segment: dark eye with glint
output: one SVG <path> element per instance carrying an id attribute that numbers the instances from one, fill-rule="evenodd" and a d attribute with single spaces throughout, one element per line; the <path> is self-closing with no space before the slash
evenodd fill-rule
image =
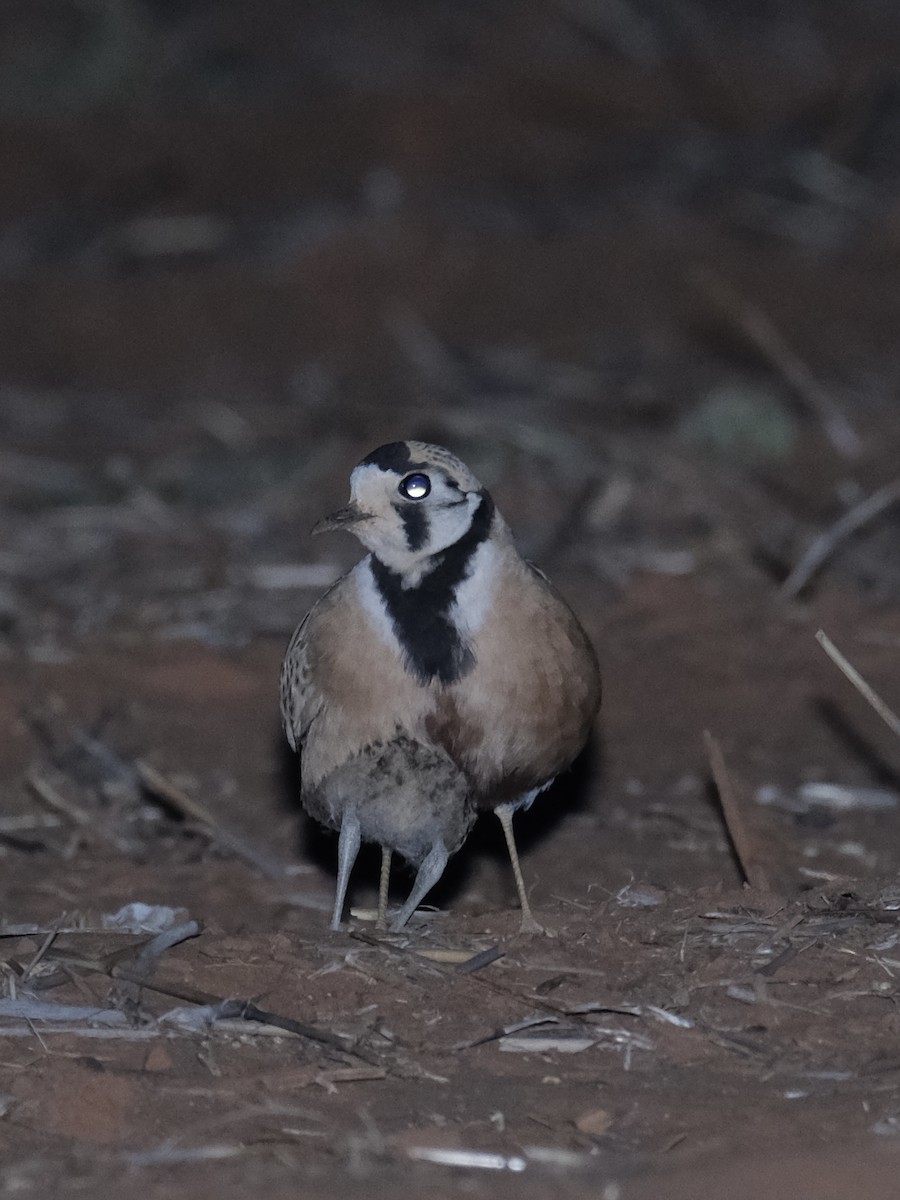
<path id="1" fill-rule="evenodd" d="M 414 500 L 419 500 L 428 496 L 431 490 L 431 482 L 428 476 L 422 473 L 414 473 L 404 478 L 399 485 L 399 491 L 404 497 Z"/>

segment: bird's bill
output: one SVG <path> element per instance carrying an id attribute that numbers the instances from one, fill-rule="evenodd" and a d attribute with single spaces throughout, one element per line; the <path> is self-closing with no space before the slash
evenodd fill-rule
<path id="1" fill-rule="evenodd" d="M 322 533 L 345 529 L 352 530 L 359 524 L 369 519 L 370 515 L 353 502 L 345 507 L 319 520 L 313 527 L 311 533 L 315 535 Z"/>

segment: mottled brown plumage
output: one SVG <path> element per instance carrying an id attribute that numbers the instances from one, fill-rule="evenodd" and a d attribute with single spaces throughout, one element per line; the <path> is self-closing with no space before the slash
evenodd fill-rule
<path id="1" fill-rule="evenodd" d="M 282 673 L 282 712 L 288 739 L 301 754 L 301 798 L 311 814 L 338 829 L 350 813 L 361 837 L 403 854 L 430 878 L 445 851 L 451 854 L 466 837 L 474 809 L 494 808 L 504 825 L 522 905 L 524 928 L 534 928 L 512 838 L 511 817 L 570 764 L 585 743 L 600 700 L 599 673 L 593 649 L 577 619 L 546 579 L 518 555 L 507 527 L 490 498 L 468 469 L 443 448 L 411 441 L 379 448 L 353 472 L 351 504 L 322 525 L 352 530 L 371 552 L 316 603 L 288 646 Z M 353 839 L 348 832 L 342 849 L 335 923 L 339 920 Z M 394 783 L 385 785 L 378 755 L 392 766 Z M 413 825 L 419 832 L 414 854 L 407 833 Z"/>
<path id="2" fill-rule="evenodd" d="M 376 741 L 326 774 L 316 784 L 303 790 L 303 803 L 311 816 L 340 833 L 339 878 L 334 924 L 338 924 L 349 875 L 360 840 L 379 844 L 387 855 L 397 852 L 418 870 L 413 888 L 394 925 L 401 928 L 433 885 L 440 879 L 450 855 L 460 849 L 476 818 L 466 778 L 446 753 L 400 734 L 385 743 Z M 386 905 L 386 896 L 380 896 L 380 907 Z"/>

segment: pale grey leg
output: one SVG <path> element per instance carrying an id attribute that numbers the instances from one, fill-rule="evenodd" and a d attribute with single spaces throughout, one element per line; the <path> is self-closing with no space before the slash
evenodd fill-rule
<path id="1" fill-rule="evenodd" d="M 342 821 L 338 846 L 338 874 L 333 915 L 331 925 L 331 930 L 339 930 L 350 874 L 359 850 L 361 837 L 359 821 L 353 813 L 345 812 Z"/>
<path id="2" fill-rule="evenodd" d="M 433 847 L 420 866 L 410 895 L 391 927 L 392 932 L 400 931 L 416 909 L 423 898 L 440 880 L 449 859 L 449 855 L 442 842 L 438 842 Z"/>
<path id="3" fill-rule="evenodd" d="M 522 932 L 537 933 L 545 932 L 543 928 L 535 919 L 530 907 L 520 866 L 513 830 L 513 818 L 514 806 L 507 804 L 503 804 L 496 807 L 494 811 L 502 825 L 514 874 L 522 912 L 521 927 Z"/>
<path id="4" fill-rule="evenodd" d="M 387 846 L 382 846 L 382 855 L 376 928 L 385 930 L 386 924 L 392 852 Z"/>

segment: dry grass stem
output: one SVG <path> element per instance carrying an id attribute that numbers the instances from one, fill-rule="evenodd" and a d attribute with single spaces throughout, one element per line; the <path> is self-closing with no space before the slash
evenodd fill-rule
<path id="1" fill-rule="evenodd" d="M 20 982 L 26 982 L 47 953 L 57 936 L 57 931 L 53 929 L 48 932 L 37 950 L 22 972 Z"/>
<path id="2" fill-rule="evenodd" d="M 719 743 L 709 730 L 704 732 L 704 741 L 713 777 L 719 795 L 725 826 L 735 854 L 745 879 L 751 886 L 762 891 L 772 891 L 767 874 L 757 857 L 749 831 L 745 823 L 736 791 Z"/>
<path id="3" fill-rule="evenodd" d="M 792 570 L 781 586 L 782 594 L 790 598 L 797 596 L 823 564 L 846 539 L 891 507 L 900 501 L 900 478 L 886 485 L 850 509 L 828 529 L 816 538 Z"/>
<path id="4" fill-rule="evenodd" d="M 817 640 L 831 659 L 888 726 L 896 736 L 900 738 L 900 718 L 881 698 L 837 648 L 822 629 L 815 634 Z"/>

